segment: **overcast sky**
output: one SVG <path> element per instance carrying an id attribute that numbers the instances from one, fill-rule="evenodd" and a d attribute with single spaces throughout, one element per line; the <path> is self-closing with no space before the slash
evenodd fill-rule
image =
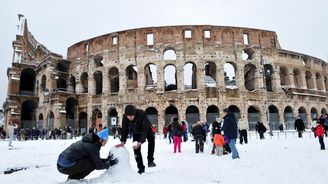
<path id="1" fill-rule="evenodd" d="M 69 46 L 82 40 L 111 32 L 133 28 L 153 26 L 174 25 L 203 24 L 246 27 L 263 29 L 275 31 L 278 35 L 278 39 L 282 48 L 293 51 L 311 55 L 327 61 L 328 55 L 328 6 L 328 0 L 233 0 L 119 0 L 115 1 L 103 0 L 0 0 L 0 7 L 0 90 L 0 109 L 5 100 L 7 93 L 7 84 L 8 80 L 6 72 L 12 61 L 12 43 L 17 33 L 18 13 L 24 14 L 28 21 L 29 29 L 38 41 L 44 45 L 50 50 L 66 57 L 66 51 Z"/>

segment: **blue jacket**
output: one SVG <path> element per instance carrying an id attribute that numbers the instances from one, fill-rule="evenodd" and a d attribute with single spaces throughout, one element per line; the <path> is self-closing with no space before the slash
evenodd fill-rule
<path id="1" fill-rule="evenodd" d="M 230 112 L 222 119 L 224 119 L 222 128 L 221 129 L 223 132 L 224 130 L 224 136 L 226 136 L 231 139 L 236 139 L 237 137 L 237 124 L 236 119 L 233 113 L 231 112 Z"/>

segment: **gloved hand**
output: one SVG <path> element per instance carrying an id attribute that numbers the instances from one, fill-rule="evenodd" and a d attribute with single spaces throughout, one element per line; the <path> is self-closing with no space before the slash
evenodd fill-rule
<path id="1" fill-rule="evenodd" d="M 106 160 L 109 161 L 113 159 L 113 155 L 110 151 L 109 154 Z"/>
<path id="2" fill-rule="evenodd" d="M 120 161 L 116 158 L 114 159 L 109 160 L 109 165 L 111 166 L 115 165 Z"/>

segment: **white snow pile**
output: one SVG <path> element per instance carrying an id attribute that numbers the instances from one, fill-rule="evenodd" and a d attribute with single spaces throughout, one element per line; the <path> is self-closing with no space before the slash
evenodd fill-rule
<path id="1" fill-rule="evenodd" d="M 128 150 L 124 147 L 118 147 L 120 148 L 112 147 L 110 151 L 113 155 L 114 158 L 118 158 L 119 162 L 116 165 L 112 166 L 107 170 L 99 177 L 95 178 L 89 180 L 88 183 L 103 183 L 110 182 L 114 183 L 119 182 L 123 180 L 126 182 L 132 181 L 139 175 L 133 170 L 132 169 L 130 163 L 129 154 Z"/>

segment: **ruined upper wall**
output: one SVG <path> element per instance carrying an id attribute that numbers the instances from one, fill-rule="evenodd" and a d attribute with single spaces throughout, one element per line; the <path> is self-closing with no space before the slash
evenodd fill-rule
<path id="1" fill-rule="evenodd" d="M 126 30 L 107 34 L 79 42 L 73 45 L 68 48 L 67 57 L 68 60 L 73 60 L 86 58 L 90 54 L 96 54 L 108 50 L 113 52 L 120 48 L 139 48 L 145 46 L 148 48 L 156 48 L 156 46 L 164 45 L 164 46 L 169 48 L 181 43 L 188 43 L 188 47 L 196 47 L 196 43 L 202 42 L 205 46 L 224 48 L 224 47 L 243 46 L 244 44 L 244 34 L 248 34 L 248 45 L 254 47 L 258 47 L 276 49 L 281 49 L 275 32 L 271 31 L 257 29 L 221 26 L 201 25 L 191 25 L 189 26 L 175 26 L 153 27 Z M 147 34 L 151 34 L 153 34 L 153 46 L 147 46 Z M 192 34 L 191 38 L 185 38 L 184 31 L 186 30 L 191 30 Z M 205 31 L 210 31 L 210 38 L 205 38 Z M 117 39 L 117 44 L 113 43 L 114 39 Z"/>

